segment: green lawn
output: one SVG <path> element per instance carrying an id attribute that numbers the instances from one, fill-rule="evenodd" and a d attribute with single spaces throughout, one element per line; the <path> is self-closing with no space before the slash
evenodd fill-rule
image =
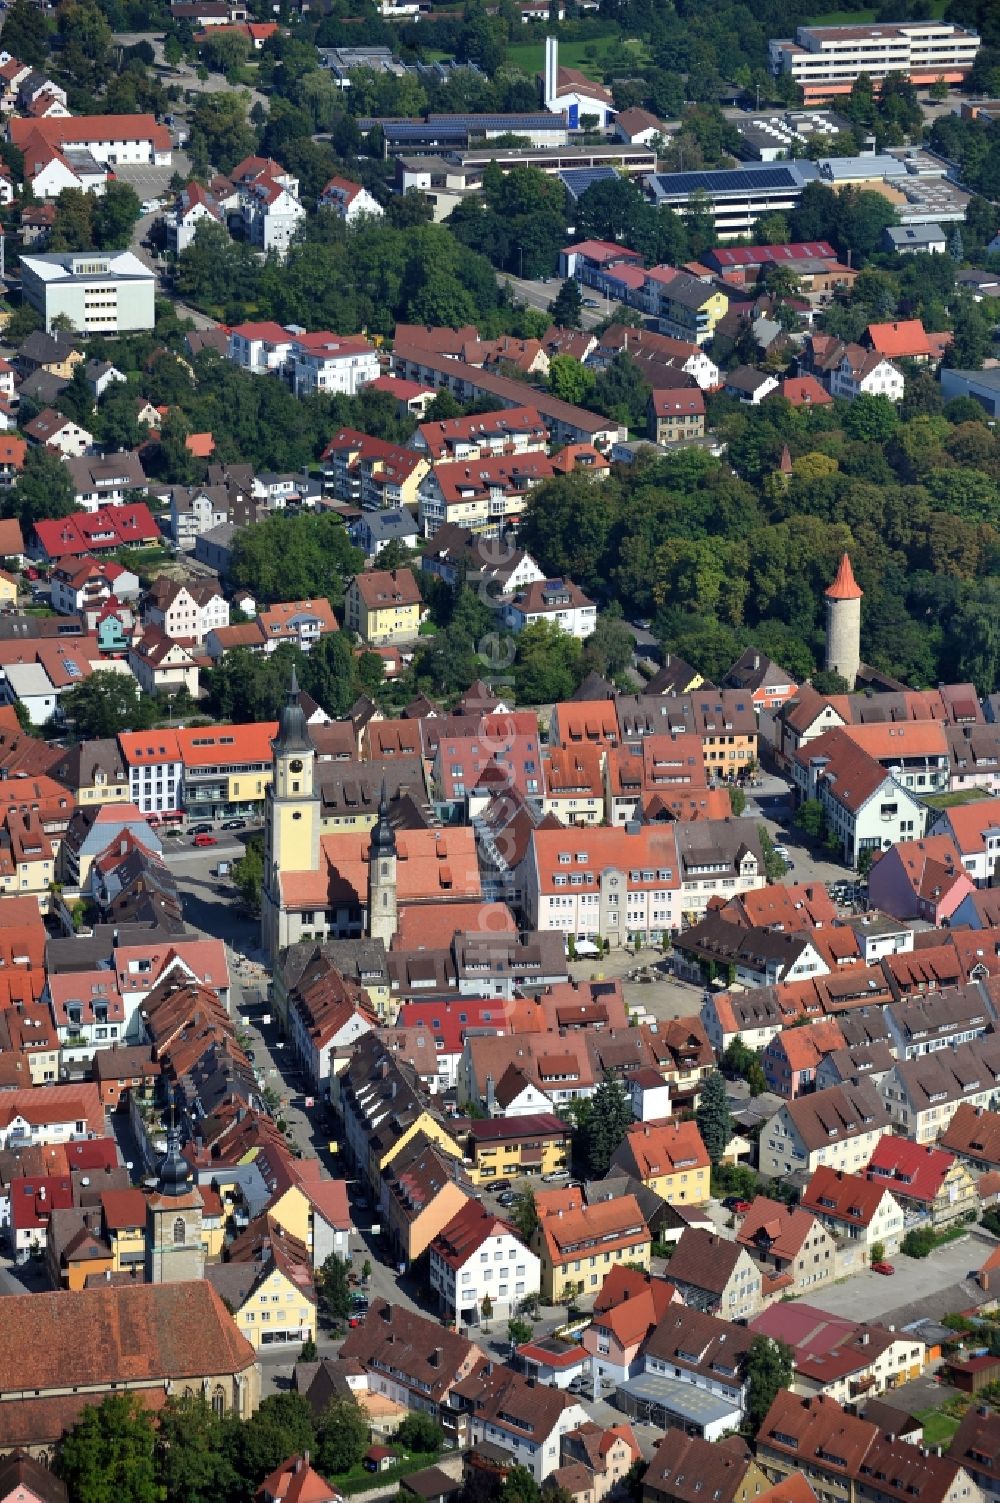
<path id="1" fill-rule="evenodd" d="M 915 1413 L 915 1417 L 921 1421 L 923 1426 L 923 1443 L 925 1447 L 948 1446 L 959 1425 L 960 1421 L 935 1406 Z"/>
<path id="2" fill-rule="evenodd" d="M 572 41 L 560 41 L 559 60 L 561 65 L 578 69 L 594 81 L 601 81 L 607 57 L 621 46 L 633 53 L 637 67 L 650 59 L 644 42 L 634 39 L 621 43 L 617 32 L 609 32 L 608 36 Z M 544 38 L 510 45 L 507 55 L 510 63 L 529 75 L 542 72 L 544 65 Z"/>

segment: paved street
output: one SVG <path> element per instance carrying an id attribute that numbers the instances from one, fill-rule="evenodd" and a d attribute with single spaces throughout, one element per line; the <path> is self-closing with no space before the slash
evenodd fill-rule
<path id="1" fill-rule="evenodd" d="M 496 278 L 501 285 L 510 281 L 516 298 L 530 307 L 545 311 L 558 294 L 562 284 L 558 277 L 552 277 L 548 281 L 521 279 L 499 271 Z M 591 299 L 598 305 L 593 308 L 584 307 L 581 311 L 581 323 L 584 328 L 591 328 L 609 316 L 616 304 L 590 288 L 582 288 L 584 299 Z"/>

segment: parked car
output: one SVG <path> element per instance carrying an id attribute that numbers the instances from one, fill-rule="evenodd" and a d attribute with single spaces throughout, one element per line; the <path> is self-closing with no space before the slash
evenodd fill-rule
<path id="1" fill-rule="evenodd" d="M 885 1276 L 893 1276 L 895 1271 L 893 1264 L 884 1261 L 880 1261 L 871 1264 L 872 1271 Z"/>
<path id="2" fill-rule="evenodd" d="M 517 1193 L 512 1190 L 506 1190 L 498 1195 L 498 1204 L 504 1208 L 508 1208 L 514 1206 L 520 1198 Z"/>
<path id="3" fill-rule="evenodd" d="M 212 834 L 212 826 L 207 823 L 200 823 L 191 828 L 190 833 L 194 835 L 208 834 Z"/>
<path id="4" fill-rule="evenodd" d="M 570 1175 L 568 1169 L 560 1169 L 542 1175 L 543 1182 L 547 1183 L 560 1182 L 569 1179 Z"/>
<path id="5" fill-rule="evenodd" d="M 598 300 L 593 298 L 582 298 L 582 307 L 597 309 L 601 306 Z"/>
<path id="6" fill-rule="evenodd" d="M 194 846 L 200 848 L 217 846 L 218 842 L 215 836 L 206 833 L 202 833 L 195 836 L 194 841 Z"/>
<path id="7" fill-rule="evenodd" d="M 247 826 L 247 821 L 243 818 L 233 818 L 222 822 L 221 829 L 226 830 L 244 830 Z"/>
<path id="8" fill-rule="evenodd" d="M 733 1212 L 745 1213 L 749 1208 L 749 1202 L 737 1195 L 732 1195 L 725 1198 L 722 1203 L 724 1208 Z"/>
<path id="9" fill-rule="evenodd" d="M 486 1191 L 493 1193 L 510 1190 L 511 1186 L 510 1180 L 506 1178 L 498 1178 L 488 1182 L 485 1186 Z"/>

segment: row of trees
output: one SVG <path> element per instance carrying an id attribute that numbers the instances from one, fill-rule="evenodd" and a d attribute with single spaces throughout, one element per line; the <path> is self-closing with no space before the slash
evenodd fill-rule
<path id="1" fill-rule="evenodd" d="M 130 1503 L 244 1503 L 266 1476 L 291 1455 L 309 1451 L 317 1470 L 329 1479 L 348 1471 L 359 1462 L 369 1443 L 369 1423 L 354 1398 L 334 1398 L 317 1421 L 305 1399 L 292 1391 L 268 1396 L 249 1420 L 216 1415 L 200 1396 L 170 1397 L 155 1421 L 132 1394 L 108 1394 L 99 1405 L 87 1408 L 62 1442 L 54 1467 L 68 1489 L 70 1503 L 117 1503 L 126 1497 Z"/>

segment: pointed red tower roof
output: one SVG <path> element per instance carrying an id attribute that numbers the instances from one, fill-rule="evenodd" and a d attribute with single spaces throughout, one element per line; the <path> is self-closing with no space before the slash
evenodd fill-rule
<path id="1" fill-rule="evenodd" d="M 856 582 L 849 556 L 846 551 L 842 557 L 835 579 L 825 592 L 827 598 L 834 600 L 844 600 L 859 599 L 863 598 L 863 592 Z"/>

